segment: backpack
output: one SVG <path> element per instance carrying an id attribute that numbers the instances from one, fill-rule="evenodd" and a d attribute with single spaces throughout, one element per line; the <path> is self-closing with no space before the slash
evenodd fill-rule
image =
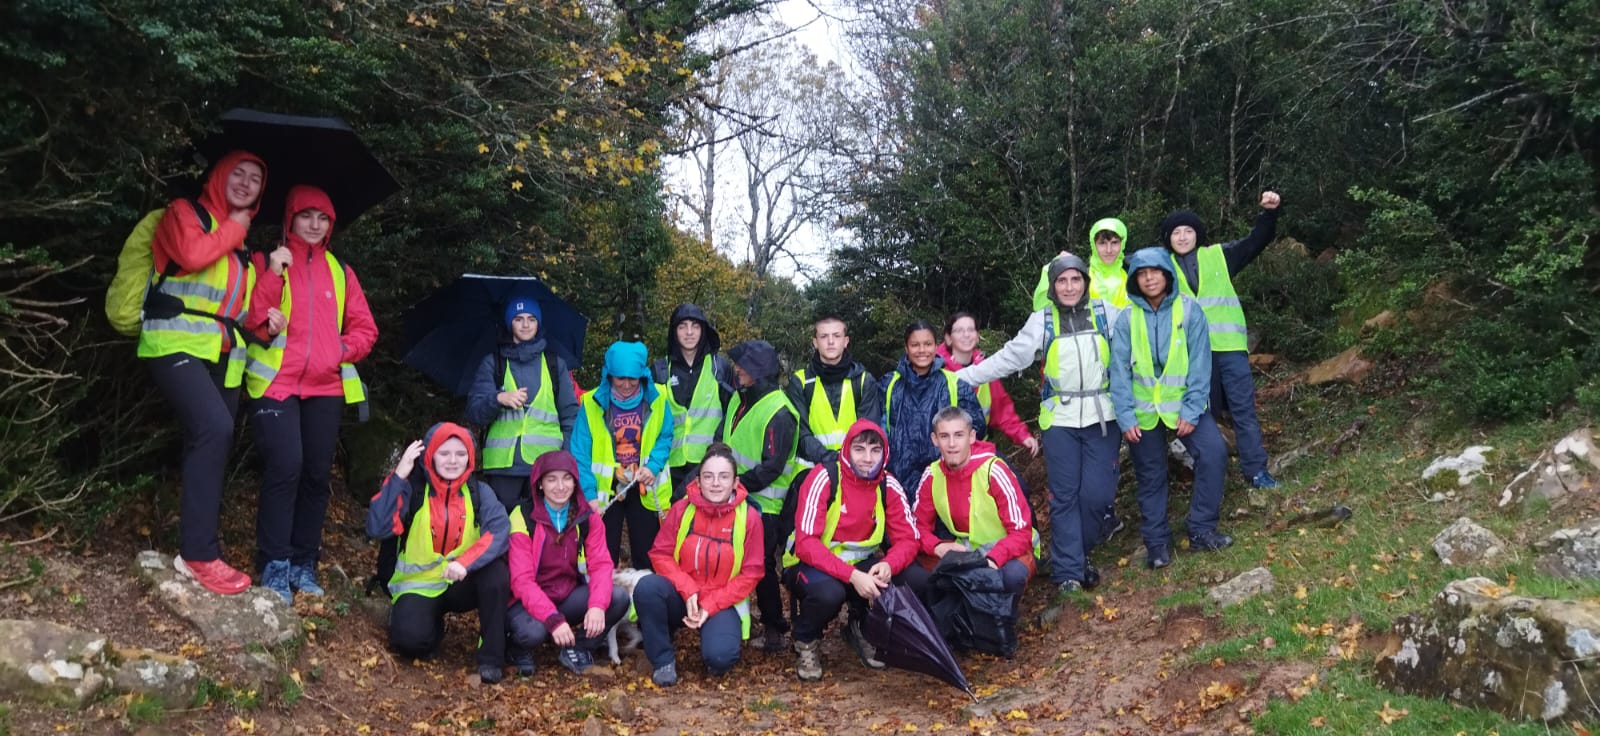
<path id="1" fill-rule="evenodd" d="M 155 258 L 151 250 L 161 218 L 167 212 L 166 207 L 146 213 L 122 244 L 122 252 L 117 255 L 117 274 L 111 278 L 111 287 L 106 290 L 106 319 L 111 322 L 111 328 L 128 337 L 138 337 L 140 328 L 144 322 L 145 303 L 150 287 L 150 275 L 155 269 Z M 200 228 L 209 233 L 212 229 L 212 218 L 199 201 L 191 199 L 189 203 L 194 209 L 195 217 L 200 218 Z M 179 266 L 169 261 L 166 269 L 156 283 L 158 289 L 168 277 L 177 275 Z"/>

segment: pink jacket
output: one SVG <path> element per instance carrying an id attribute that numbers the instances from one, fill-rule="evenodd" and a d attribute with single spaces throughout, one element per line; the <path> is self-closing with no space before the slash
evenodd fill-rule
<path id="1" fill-rule="evenodd" d="M 1016 411 L 1013 401 L 999 380 L 986 384 L 990 388 L 991 402 L 990 412 L 987 421 L 991 439 L 996 428 L 1015 444 L 1020 445 L 1032 436 L 1031 431 Z M 944 358 L 947 368 L 953 371 L 968 367 L 955 361 L 948 346 L 942 343 L 937 346 L 938 355 Z M 972 366 L 982 362 L 984 356 L 981 350 L 974 349 L 972 356 Z"/>
<path id="2" fill-rule="evenodd" d="M 539 490 L 539 481 L 547 471 L 564 470 L 575 475 L 576 465 L 569 452 L 559 451 L 543 454 L 535 463 L 532 475 L 535 491 L 530 507 L 512 512 L 524 514 L 528 532 L 513 531 L 508 554 L 513 602 L 520 601 L 530 614 L 552 631 L 566 621 L 557 609 L 558 602 L 564 601 L 585 581 L 578 569 L 579 544 L 583 547 L 589 579 L 588 608 L 607 609 L 613 594 L 612 578 L 614 566 L 606 544 L 606 532 L 603 522 L 577 492 L 569 503 L 569 517 L 562 531 L 556 532 Z M 579 526 L 587 526 L 586 535 L 581 541 L 576 534 Z"/>

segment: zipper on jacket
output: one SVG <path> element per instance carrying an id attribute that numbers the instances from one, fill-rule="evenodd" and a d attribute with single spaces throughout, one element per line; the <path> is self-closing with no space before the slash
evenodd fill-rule
<path id="1" fill-rule="evenodd" d="M 309 369 L 314 331 L 315 305 L 314 291 L 312 282 L 314 278 L 309 269 L 314 253 L 314 249 L 309 249 L 306 261 L 306 286 L 304 290 L 306 293 L 307 309 L 306 352 L 302 370 L 298 378 L 298 384 L 294 396 L 300 396 L 303 392 L 305 376 Z"/>

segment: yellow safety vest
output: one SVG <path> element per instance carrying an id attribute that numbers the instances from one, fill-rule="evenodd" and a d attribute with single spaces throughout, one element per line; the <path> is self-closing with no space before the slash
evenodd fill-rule
<path id="1" fill-rule="evenodd" d="M 731 400 L 724 422 L 723 437 L 727 440 L 736 461 L 736 472 L 744 473 L 760 464 L 766 427 L 779 411 L 787 411 L 798 420 L 798 413 L 782 391 L 774 390 L 753 405 L 743 418 L 738 420 L 741 397 L 736 393 Z M 751 492 L 751 496 L 764 514 L 777 514 L 781 512 L 784 498 L 795 475 L 801 470 L 796 457 L 798 438 L 797 431 L 787 453 L 784 470 L 768 487 Z"/>
<path id="2" fill-rule="evenodd" d="M 599 404 L 593 391 L 584 397 L 581 408 L 591 436 L 590 469 L 596 479 L 598 501 L 603 506 L 609 502 L 613 492 L 614 478 L 617 466 L 614 441 L 606 421 L 604 409 Z M 659 392 L 650 405 L 650 415 L 642 429 L 639 453 L 640 466 L 644 466 L 658 439 L 668 411 L 666 392 Z M 660 511 L 670 506 L 672 487 L 669 473 L 665 468 L 650 493 L 640 492 L 642 506 L 652 511 Z"/>
<path id="3" fill-rule="evenodd" d="M 1175 255 L 1171 257 L 1180 293 L 1195 299 L 1201 307 L 1207 319 L 1210 344 L 1213 352 L 1248 351 L 1248 331 L 1244 312 L 1229 273 L 1223 248 L 1218 244 L 1198 248 L 1197 261 L 1200 286 L 1198 293 L 1187 283 L 1187 278 Z"/>
<path id="4" fill-rule="evenodd" d="M 745 543 L 748 536 L 746 529 L 748 505 L 743 503 L 736 504 L 732 545 L 734 550 L 734 559 L 729 581 L 736 579 L 742 568 Z M 696 510 L 692 503 L 687 503 L 676 537 L 674 549 L 674 559 L 681 564 L 681 549 L 692 528 L 692 523 Z M 741 621 L 741 637 L 746 640 L 750 637 L 751 621 L 749 609 L 749 596 L 733 606 Z"/>
<path id="5" fill-rule="evenodd" d="M 258 399 L 263 395 L 281 369 L 288 334 L 293 327 L 293 322 L 289 321 L 284 330 L 274 337 L 267 347 L 250 344 L 247 348 L 246 377 L 246 390 L 251 399 Z M 336 304 L 337 327 L 342 335 L 347 295 L 345 270 L 342 263 L 330 252 L 324 251 L 325 259 L 333 281 Z M 356 404 L 366 400 L 365 388 L 353 363 L 342 362 L 339 369 L 346 404 Z M 289 278 L 285 274 L 280 309 L 286 321 L 291 320 L 292 298 Z"/>
<path id="6" fill-rule="evenodd" d="M 998 505 L 990 494 L 991 474 L 998 457 L 992 457 L 985 461 L 973 472 L 969 499 L 967 532 L 959 532 L 952 518 L 949 506 L 948 487 L 943 467 L 937 468 L 932 474 L 932 499 L 938 516 L 946 529 L 960 542 L 975 550 L 986 552 L 1007 535 L 1007 529 L 1000 516 Z M 1042 554 L 1037 530 L 1032 531 L 1033 552 L 1036 558 Z"/>
<path id="7" fill-rule="evenodd" d="M 833 554 L 848 564 L 854 565 L 870 557 L 878 551 L 882 543 L 886 527 L 886 517 L 884 497 L 885 489 L 883 479 L 878 483 L 874 513 L 874 531 L 864 540 L 834 543 L 833 538 L 843 511 L 842 504 L 842 490 L 837 479 L 841 477 L 844 471 L 842 463 L 836 463 L 836 472 L 830 475 L 832 497 L 826 514 L 824 531 L 820 538 Z M 795 542 L 795 533 L 790 534 L 781 563 L 784 568 L 792 567 L 801 562 L 794 552 Z"/>
<path id="8" fill-rule="evenodd" d="M 837 413 L 831 410 L 822 379 L 815 377 L 807 415 L 808 426 L 813 436 L 829 450 L 839 451 L 843 444 L 847 430 L 858 419 L 854 395 L 853 380 L 848 378 L 841 382 L 840 403 Z M 803 387 L 808 380 L 807 372 L 803 369 L 794 372 Z"/>
<path id="9" fill-rule="evenodd" d="M 245 308 L 240 315 L 240 322 L 247 316 L 255 277 L 254 269 L 249 260 L 240 250 L 219 258 L 198 271 L 170 276 L 162 280 L 161 273 L 153 272 L 150 276 L 149 290 L 178 297 L 186 309 L 209 314 L 221 314 L 231 311 L 233 305 L 242 303 Z M 220 362 L 225 327 L 218 319 L 194 314 L 181 313 L 169 318 L 146 318 L 142 321 L 137 352 L 139 358 L 153 358 L 182 353 L 213 362 Z M 246 361 L 246 351 L 242 335 L 233 335 L 233 344 L 227 359 L 224 385 L 230 389 L 242 383 Z M 229 258 L 237 258 L 244 273 L 242 290 L 229 283 Z M 208 231 L 216 229 L 215 217 L 207 213 L 211 221 Z"/>
<path id="10" fill-rule="evenodd" d="M 444 577 L 445 568 L 478 540 L 480 536 L 475 517 L 475 510 L 469 482 L 463 482 L 461 489 L 464 500 L 464 518 L 462 539 L 447 555 L 436 553 L 431 528 L 431 504 L 428 497 L 431 492 L 431 484 L 424 484 L 421 507 L 413 517 L 397 559 L 395 570 L 389 584 L 392 602 L 405 594 L 415 594 L 431 598 L 441 595 L 451 584 Z"/>
<path id="11" fill-rule="evenodd" d="M 1111 364 L 1109 346 L 1101 330 L 1100 318 L 1091 304 L 1089 311 L 1092 325 L 1096 330 L 1095 339 L 1100 364 L 1107 370 L 1107 377 L 1100 387 L 1086 390 L 1070 389 L 1057 385 L 1057 378 L 1061 376 L 1060 347 L 1057 342 L 1064 339 L 1070 340 L 1073 336 L 1062 334 L 1059 308 L 1052 304 L 1049 310 L 1049 317 L 1046 321 L 1044 379 L 1041 386 L 1041 403 L 1038 423 L 1042 429 L 1049 429 L 1052 425 L 1056 406 L 1064 400 L 1071 398 L 1089 398 L 1109 393 L 1109 368 Z"/>
<path id="12" fill-rule="evenodd" d="M 1158 422 L 1176 430 L 1186 386 L 1189 366 L 1186 334 L 1184 328 L 1184 301 L 1182 296 L 1172 294 L 1169 298 L 1176 300 L 1171 309 L 1172 326 L 1167 356 L 1160 376 L 1155 376 L 1153 356 L 1144 309 L 1136 306 L 1131 309 L 1130 317 L 1134 410 L 1140 428 L 1144 430 L 1154 429 Z"/>
<path id="13" fill-rule="evenodd" d="M 713 441 L 718 426 L 722 423 L 724 414 L 722 406 L 719 386 L 715 376 L 714 356 L 707 355 L 691 396 L 690 405 L 686 407 L 678 404 L 671 388 L 666 384 L 657 384 L 658 392 L 666 397 L 672 409 L 675 422 L 672 448 L 668 463 L 669 467 L 678 467 L 703 460 L 706 450 Z M 667 371 L 670 378 L 671 362 L 668 357 Z"/>
<path id="14" fill-rule="evenodd" d="M 521 411 L 502 407 L 499 418 L 490 425 L 484 443 L 484 470 L 506 468 L 514 464 L 517 448 L 520 443 L 522 461 L 530 465 L 545 452 L 560 449 L 562 442 L 562 434 L 554 397 L 554 390 L 548 362 L 542 354 L 538 359 L 540 374 L 540 385 L 538 390 Z M 518 389 L 508 360 L 501 385 L 504 392 Z"/>

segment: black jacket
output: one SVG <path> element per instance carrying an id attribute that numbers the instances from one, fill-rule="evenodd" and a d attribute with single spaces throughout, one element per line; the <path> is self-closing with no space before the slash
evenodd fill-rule
<path id="1" fill-rule="evenodd" d="M 816 383 L 821 382 L 824 395 L 828 401 L 830 413 L 836 413 L 839 407 L 842 385 L 847 380 L 852 383 L 857 418 L 875 421 L 882 415 L 882 394 L 873 376 L 858 362 L 853 361 L 847 352 L 841 360 L 843 377 L 836 377 L 841 368 L 831 370 L 821 364 L 819 357 L 814 352 L 806 371 L 806 381 L 802 383 L 795 374 L 788 375 L 785 391 L 799 414 L 799 441 L 797 455 L 804 460 L 819 464 L 832 463 L 838 454 L 828 449 L 814 435 L 809 423 L 811 401 Z M 848 427 L 852 422 L 846 421 L 843 426 Z"/>

